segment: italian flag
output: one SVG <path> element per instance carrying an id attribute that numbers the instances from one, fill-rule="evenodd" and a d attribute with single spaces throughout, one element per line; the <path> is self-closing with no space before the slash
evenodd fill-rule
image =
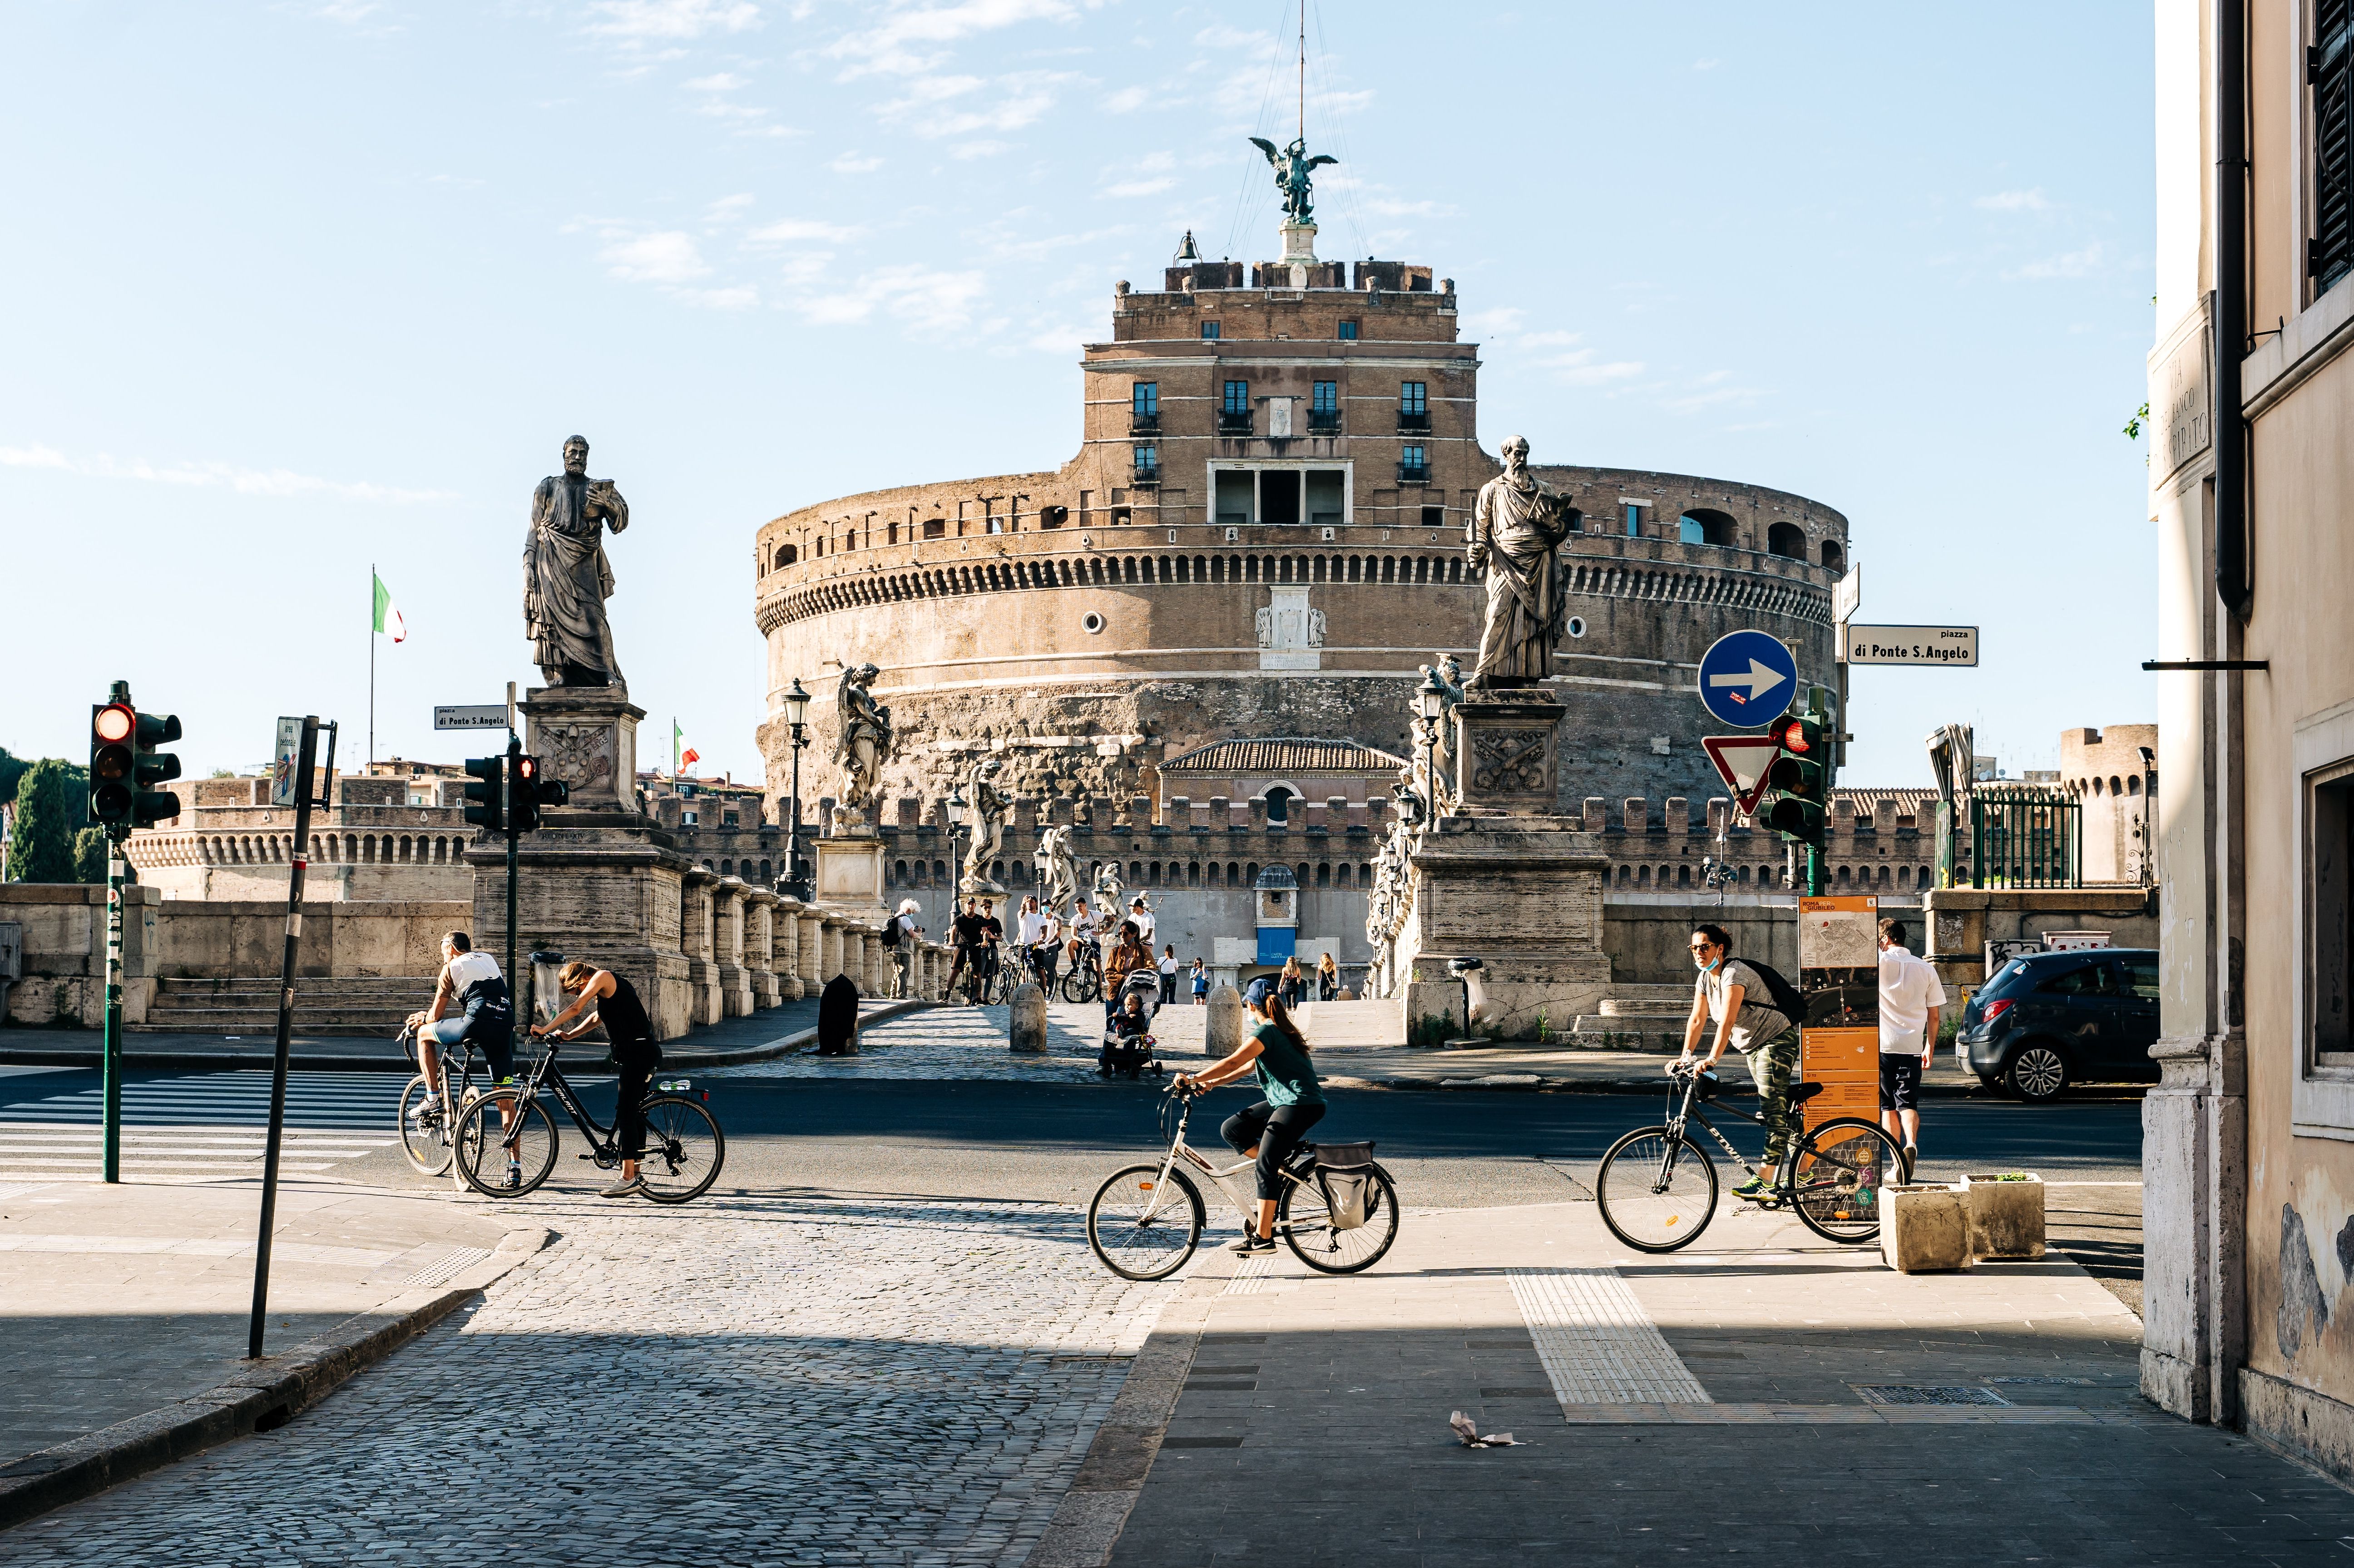
<path id="1" fill-rule="evenodd" d="M 699 761 L 699 752 L 684 742 L 683 730 L 675 717 L 673 723 L 673 747 L 674 759 L 673 777 L 677 777 L 684 766 Z"/>
<path id="2" fill-rule="evenodd" d="M 394 602 L 387 588 L 372 570 L 373 590 L 373 629 L 376 633 L 389 635 L 396 644 L 406 640 L 405 621 Z"/>

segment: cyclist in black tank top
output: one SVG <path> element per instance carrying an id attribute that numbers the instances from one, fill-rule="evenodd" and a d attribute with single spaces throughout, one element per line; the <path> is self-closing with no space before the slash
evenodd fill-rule
<path id="1" fill-rule="evenodd" d="M 610 971 L 576 959 L 565 965 L 558 977 L 561 989 L 574 999 L 568 1007 L 532 1033 L 561 1040 L 576 1037 L 599 1022 L 605 1026 L 620 1078 L 617 1087 L 616 1139 L 622 1157 L 620 1181 L 602 1191 L 600 1197 L 626 1197 L 642 1192 L 638 1166 L 646 1133 L 642 1105 L 653 1071 L 663 1059 L 647 1013 L 631 983 Z"/>

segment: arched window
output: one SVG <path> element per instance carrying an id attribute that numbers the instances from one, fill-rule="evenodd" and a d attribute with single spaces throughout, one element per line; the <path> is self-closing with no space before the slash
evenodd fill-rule
<path id="1" fill-rule="evenodd" d="M 1624 864 L 1617 866 L 1617 885 L 1622 887 L 1629 885 L 1631 879 L 1631 869 Z"/>
<path id="2" fill-rule="evenodd" d="M 1844 549 L 1838 541 L 1827 538 L 1820 545 L 1820 560 L 1822 567 L 1830 571 L 1844 573 Z"/>
<path id="3" fill-rule="evenodd" d="M 2141 792 L 2141 779 L 2139 775 L 2132 775 L 2126 778 L 2126 793 L 2131 796 L 2138 796 Z"/>
<path id="4" fill-rule="evenodd" d="M 1245 870 L 1248 885 L 1255 887 L 1259 867 L 1257 863 L 1246 863 Z"/>
<path id="5" fill-rule="evenodd" d="M 1330 863 L 1318 863 L 1316 883 L 1320 887 L 1329 887 L 1331 884 L 1331 867 Z M 1344 875 L 1347 868 L 1343 867 Z"/>
<path id="6" fill-rule="evenodd" d="M 1636 878 L 1636 884 L 1639 886 L 1649 886 L 1650 882 L 1650 867 L 1646 865 L 1638 868 Z"/>
<path id="7" fill-rule="evenodd" d="M 902 886 L 909 885 L 909 868 L 907 863 L 903 860 L 894 862 L 892 876 L 892 885 Z"/>
<path id="8" fill-rule="evenodd" d="M 1677 884 L 1679 887 L 1689 887 L 1691 884 L 1691 872 L 1689 864 L 1678 868 Z"/>
<path id="9" fill-rule="evenodd" d="M 797 546 L 790 544 L 779 546 L 775 554 L 774 566 L 779 569 L 790 567 L 796 563 L 798 556 Z"/>
<path id="10" fill-rule="evenodd" d="M 735 863 L 731 858 L 723 858 L 718 868 L 722 874 L 731 875 L 735 874 Z"/>
<path id="11" fill-rule="evenodd" d="M 1188 886 L 1199 887 L 1202 884 L 1202 868 L 1200 863 L 1188 862 L 1186 871 Z"/>
<path id="12" fill-rule="evenodd" d="M 759 863 L 758 877 L 763 884 L 772 881 L 772 874 L 771 863 L 764 858 Z"/>
<path id="13" fill-rule="evenodd" d="M 1293 795 L 1289 789 L 1278 785 L 1270 788 L 1266 796 L 1266 820 L 1270 825 L 1287 823 L 1288 806 Z"/>
<path id="14" fill-rule="evenodd" d="M 1731 546 L 1736 538 L 1735 520 L 1721 511 L 1696 508 L 1683 513 L 1679 520 L 1680 542 L 1689 545 L 1704 545 L 1717 546 Z"/>
<path id="15" fill-rule="evenodd" d="M 1767 536 L 1767 551 L 1774 556 L 1803 561 L 1806 557 L 1806 541 L 1803 530 L 1797 525 L 1787 522 L 1776 522 L 1770 526 Z"/>

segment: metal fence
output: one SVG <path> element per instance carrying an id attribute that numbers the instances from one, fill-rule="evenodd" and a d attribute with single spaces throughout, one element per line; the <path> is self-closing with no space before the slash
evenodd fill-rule
<path id="1" fill-rule="evenodd" d="M 1971 839 L 1970 880 L 1974 888 L 2073 887 L 2082 885 L 2082 810 L 2080 802 L 2063 793 L 2020 789 L 2001 790 L 1978 788 L 1970 796 Z"/>

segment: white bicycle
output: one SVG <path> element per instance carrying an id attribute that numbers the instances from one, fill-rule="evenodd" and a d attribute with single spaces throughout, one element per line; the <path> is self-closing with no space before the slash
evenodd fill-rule
<path id="1" fill-rule="evenodd" d="M 1197 1248 L 1208 1215 L 1195 1173 L 1221 1185 L 1246 1229 L 1257 1224 L 1256 1182 L 1233 1181 L 1255 1171 L 1256 1160 L 1247 1157 L 1221 1170 L 1184 1141 L 1193 1096 L 1172 1086 L 1161 1101 L 1158 1118 L 1169 1149 L 1159 1162 L 1131 1165 L 1113 1173 L 1100 1186 L 1087 1208 L 1087 1234 L 1091 1248 L 1105 1266 L 1121 1277 L 1140 1281 L 1162 1279 L 1184 1266 Z M 1302 1145 L 1282 1170 L 1275 1230 L 1304 1265 L 1320 1273 L 1351 1274 L 1368 1268 L 1386 1254 L 1398 1234 L 1399 1213 L 1393 1177 L 1373 1159 L 1373 1142 Z"/>

